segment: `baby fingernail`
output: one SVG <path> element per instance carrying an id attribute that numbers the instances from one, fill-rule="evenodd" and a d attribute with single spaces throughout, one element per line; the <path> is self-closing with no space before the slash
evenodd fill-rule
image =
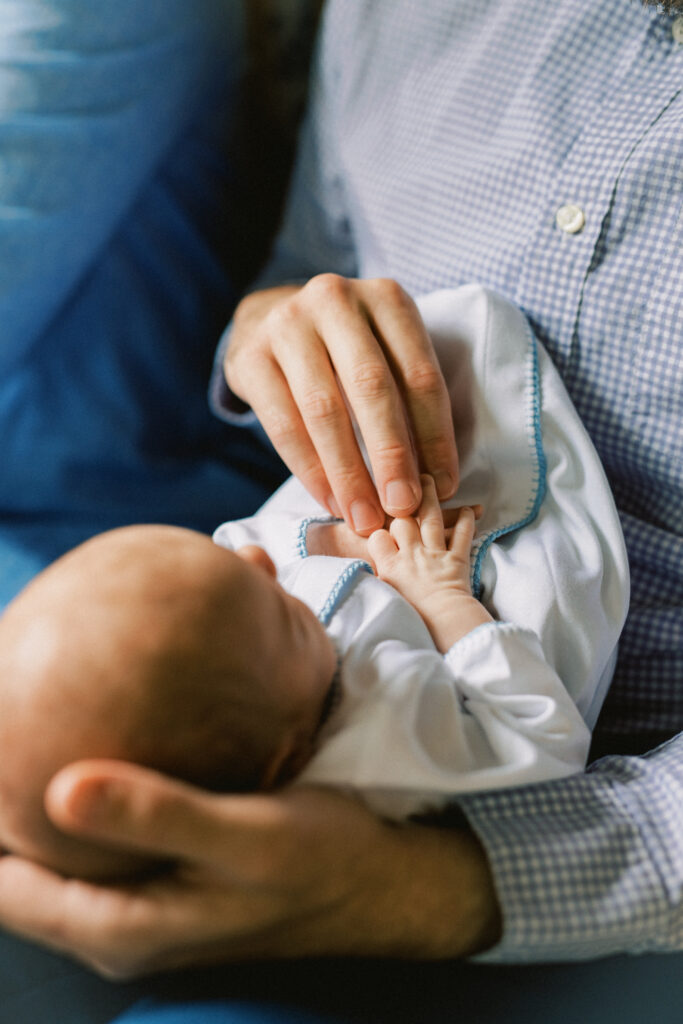
<path id="1" fill-rule="evenodd" d="M 358 499 L 352 503 L 349 510 L 354 528 L 357 532 L 364 532 L 378 528 L 383 524 L 384 517 L 372 503 L 363 499 Z"/>
<path id="2" fill-rule="evenodd" d="M 419 498 L 418 494 L 412 485 L 406 479 L 397 479 L 387 483 L 385 491 L 385 498 L 386 506 L 395 511 L 413 510 Z"/>

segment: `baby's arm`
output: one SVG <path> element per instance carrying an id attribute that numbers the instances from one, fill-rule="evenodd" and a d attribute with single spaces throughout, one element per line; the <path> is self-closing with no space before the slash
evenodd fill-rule
<path id="1" fill-rule="evenodd" d="M 423 499 L 416 516 L 393 520 L 388 530 L 378 530 L 369 537 L 368 548 L 378 576 L 396 588 L 418 611 L 428 627 L 438 649 L 444 654 L 461 638 L 478 626 L 493 621 L 491 615 L 472 594 L 470 584 L 470 556 L 475 524 L 475 514 L 472 508 L 460 508 L 452 530 L 446 531 L 433 480 L 428 476 L 422 476 Z"/>

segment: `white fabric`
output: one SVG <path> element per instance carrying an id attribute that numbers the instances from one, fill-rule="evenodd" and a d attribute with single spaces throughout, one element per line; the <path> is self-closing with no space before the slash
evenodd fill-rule
<path id="1" fill-rule="evenodd" d="M 472 581 L 498 622 L 471 632 L 442 657 L 418 614 L 395 590 L 349 560 L 306 555 L 306 530 L 311 519 L 330 519 L 296 480 L 289 480 L 252 519 L 223 524 L 213 535 L 217 543 L 234 548 L 250 542 L 263 546 L 276 564 L 281 584 L 317 611 L 341 654 L 342 699 L 321 734 L 319 749 L 299 781 L 351 787 L 382 815 L 396 818 L 440 807 L 454 793 L 543 781 L 583 770 L 593 725 L 610 679 L 628 600 L 628 568 L 616 510 L 597 456 L 546 353 L 537 344 L 523 315 L 500 297 L 475 285 L 433 293 L 417 301 L 449 382 L 461 458 L 461 485 L 452 505 L 481 501 L 485 508 L 472 558 Z"/>

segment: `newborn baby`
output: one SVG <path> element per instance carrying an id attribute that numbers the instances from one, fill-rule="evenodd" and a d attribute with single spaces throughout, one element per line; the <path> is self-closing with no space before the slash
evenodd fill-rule
<path id="1" fill-rule="evenodd" d="M 599 459 L 551 363 L 518 310 L 477 285 L 427 295 L 418 304 L 453 391 L 453 410 L 470 410 L 469 420 L 456 431 L 462 460 L 458 503 L 484 506 L 475 540 L 473 511 L 459 512 L 447 536 L 432 482 L 425 478 L 422 509 L 365 542 L 328 516 L 292 477 L 253 518 L 222 525 L 212 539 L 190 531 L 164 526 L 128 527 L 93 539 L 59 560 L 28 585 L 0 619 L 0 845 L 74 876 L 121 876 L 150 862 L 67 838 L 50 825 L 42 805 L 45 786 L 59 768 L 83 757 L 122 757 L 217 790 L 264 790 L 292 781 L 342 787 L 359 795 L 377 813 L 396 820 L 443 807 L 456 793 L 536 782 L 582 771 L 594 722 L 610 681 L 628 601 L 628 567 L 619 520 Z"/>
<path id="2" fill-rule="evenodd" d="M 115 849 L 107 851 L 62 834 L 49 821 L 43 807 L 43 792 L 54 772 L 71 761 L 91 757 L 120 758 L 154 768 L 210 789 L 236 791 L 269 789 L 291 780 L 309 759 L 332 700 L 338 660 L 334 644 L 312 609 L 279 586 L 273 564 L 264 549 L 250 545 L 232 553 L 200 533 L 168 526 L 131 526 L 95 537 L 58 560 L 33 580 L 0 617 L 0 677 L 3 681 L 0 732 L 0 845 L 70 875 L 92 878 L 127 874 L 145 863 Z M 460 516 L 455 550 L 448 550 L 434 487 L 429 481 L 425 498 L 443 534 L 442 560 L 449 563 L 449 582 L 442 594 L 426 593 L 431 620 L 444 650 L 472 626 L 491 620 L 489 615 L 469 591 L 469 558 L 474 518 L 471 510 Z"/>
<path id="3" fill-rule="evenodd" d="M 212 789 L 249 790 L 271 787 L 291 777 L 309 756 L 337 664 L 334 647 L 309 607 L 284 592 L 258 564 L 260 552 L 248 548 L 241 557 L 222 548 L 200 533 L 167 526 L 138 526 L 99 535 L 61 558 L 32 581 L 0 617 L 0 678 L 3 684 L 0 728 L 0 845 L 69 874 L 88 877 L 116 874 L 138 865 L 114 850 L 109 853 L 64 836 L 51 825 L 42 807 L 44 787 L 58 768 L 82 757 L 122 758 L 147 765 Z"/>

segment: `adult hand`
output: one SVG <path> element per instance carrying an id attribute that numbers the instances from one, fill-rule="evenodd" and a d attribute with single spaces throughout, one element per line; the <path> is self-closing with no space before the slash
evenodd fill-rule
<path id="1" fill-rule="evenodd" d="M 70 832 L 174 861 L 172 869 L 145 880 L 116 885 L 97 885 L 63 878 L 10 854 L 0 859 L 0 925 L 75 957 L 111 978 L 128 978 L 156 970 L 254 957 L 298 957 L 312 955 L 388 955 L 421 958 L 451 957 L 471 953 L 495 941 L 499 926 L 498 911 L 485 856 L 471 833 L 413 825 L 395 826 L 383 823 L 352 799 L 327 790 L 294 788 L 277 795 L 229 796 L 210 794 L 133 765 L 100 761 L 78 763 L 61 770 L 47 789 L 46 806 L 55 823 Z"/>
<path id="2" fill-rule="evenodd" d="M 394 280 L 358 280 L 322 273 L 302 287 L 282 287 L 253 293 L 239 304 L 223 371 L 233 392 L 252 407 L 281 457 L 314 497 L 333 514 L 341 516 L 360 534 L 367 535 L 384 524 L 385 515 L 402 516 L 415 512 L 421 500 L 420 469 L 434 476 L 440 500 L 450 497 L 457 487 L 458 465 L 449 396 L 433 347 L 414 302 Z M 368 452 L 376 487 L 365 465 L 354 432 L 354 418 Z"/>

